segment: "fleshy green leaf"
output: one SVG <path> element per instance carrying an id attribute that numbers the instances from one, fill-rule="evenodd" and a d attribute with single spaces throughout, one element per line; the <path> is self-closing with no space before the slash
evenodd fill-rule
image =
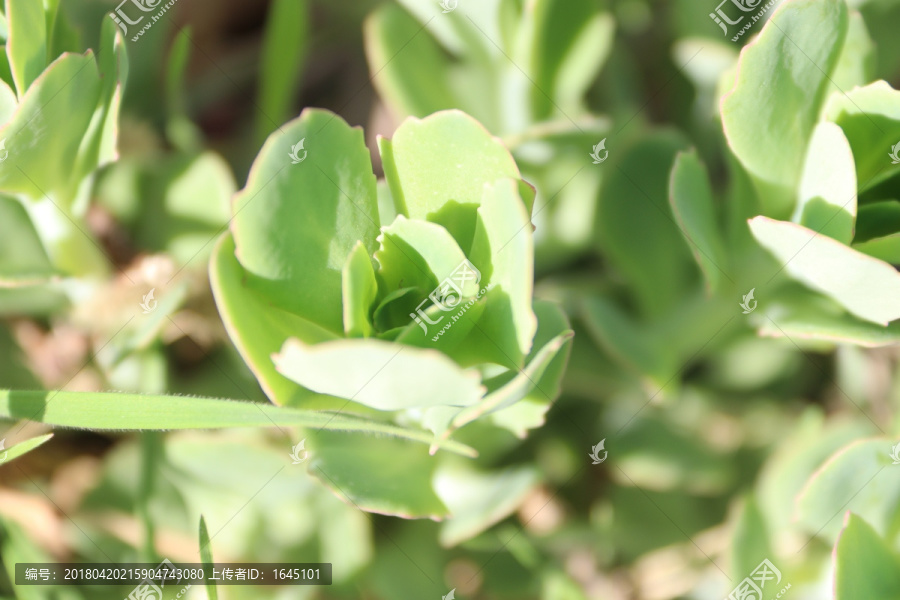
<path id="1" fill-rule="evenodd" d="M 435 350 L 415 348 L 374 339 L 337 341 L 308 345 L 292 337 L 273 359 L 279 372 L 308 389 L 320 393 L 351 400 L 379 410 L 398 410 L 407 408 L 437 406 L 470 406 L 479 401 L 484 392 L 476 373 L 464 371 L 445 355 Z"/>
<path id="2" fill-rule="evenodd" d="M 378 275 L 387 290 L 392 292 L 405 287 L 416 287 L 426 295 L 434 290 L 436 286 L 453 273 L 467 258 L 455 240 L 446 229 L 438 225 L 421 220 L 411 220 L 399 214 L 391 225 L 383 228 L 379 238 L 380 248 L 374 255 L 379 264 Z M 478 292 L 476 282 L 468 280 L 462 294 L 468 298 Z"/>
<path id="3" fill-rule="evenodd" d="M 530 43 L 532 80 L 531 93 L 535 119 L 548 118 L 553 112 L 555 103 L 564 114 L 577 111 L 581 108 L 582 99 L 608 56 L 613 40 L 614 23 L 610 15 L 597 12 L 597 5 L 586 2 L 572 3 L 565 0 L 539 0 L 530 5 L 526 15 L 535 25 L 535 33 Z"/>
<path id="4" fill-rule="evenodd" d="M 7 49 L 11 69 L 19 97 L 23 97 L 27 90 L 47 65 L 47 34 L 44 9 L 42 0 L 6 0 L 6 14 L 9 30 Z"/>
<path id="5" fill-rule="evenodd" d="M 888 236 L 900 231 L 900 202 L 893 200 L 885 200 L 877 202 L 872 202 L 859 206 L 854 241 L 858 243 Z"/>
<path id="6" fill-rule="evenodd" d="M 900 597 L 900 558 L 887 542 L 877 535 L 873 528 L 860 517 L 848 511 L 846 515 L 844 528 L 834 549 L 834 582 L 835 600 L 852 600 L 864 598 L 868 600 L 893 600 Z"/>
<path id="7" fill-rule="evenodd" d="M 372 324 L 369 316 L 371 307 L 376 298 L 378 289 L 371 258 L 362 242 L 358 242 L 345 263 L 342 274 L 343 321 L 345 334 L 349 337 L 368 337 L 373 333 Z"/>
<path id="8" fill-rule="evenodd" d="M 830 91 L 840 93 L 847 92 L 858 86 L 864 85 L 872 80 L 875 72 L 875 45 L 868 32 L 865 21 L 859 12 L 851 11 L 849 15 L 849 28 L 841 53 L 830 77 L 833 84 L 829 86 Z"/>
<path id="9" fill-rule="evenodd" d="M 9 121 L 17 108 L 18 100 L 15 93 L 9 85 L 0 79 L 0 123 L 5 123 Z M 0 61 L 2 61 L 4 57 L 0 56 Z"/>
<path id="10" fill-rule="evenodd" d="M 523 370 L 517 373 L 500 387 L 485 396 L 481 402 L 464 410 L 453 420 L 452 425 L 454 429 L 461 427 L 473 421 L 483 415 L 509 407 L 523 399 L 534 390 L 545 370 L 565 343 L 574 334 L 570 331 L 562 333 L 545 344 Z"/>
<path id="11" fill-rule="evenodd" d="M 314 429 L 322 429 L 383 435 L 427 443 L 432 441 L 432 435 L 424 431 L 407 429 L 384 423 L 332 412 L 303 410 L 249 402 L 209 398 L 118 393 L 0 390 L 0 419 L 25 419 L 58 427 L 81 428 L 100 430 L 147 430 L 204 429 L 243 427 L 299 426 Z M 442 448 L 472 456 L 473 450 L 457 442 L 449 441 Z"/>
<path id="12" fill-rule="evenodd" d="M 724 131 L 731 148 L 757 183 L 767 214 L 780 217 L 788 215 L 793 205 L 793 195 L 811 132 L 817 120 L 821 103 L 829 85 L 828 75 L 836 65 L 848 28 L 847 8 L 843 0 L 794 0 L 780 5 L 755 41 L 744 48 L 741 55 L 734 89 L 722 99 L 721 108 Z"/>
<path id="13" fill-rule="evenodd" d="M 336 333 L 343 332 L 341 297 L 342 268 L 357 241 L 362 241 L 369 252 L 374 252 L 378 228 L 378 211 L 374 174 L 362 131 L 351 127 L 338 116 L 327 111 L 309 109 L 270 136 L 253 164 L 246 187 L 235 196 L 232 225 L 239 262 L 248 271 L 247 286 L 261 293 L 276 306 L 310 320 Z M 304 161 L 292 165 L 291 153 L 301 140 L 306 143 L 293 154 Z"/>
<path id="14" fill-rule="evenodd" d="M 840 127 L 830 122 L 820 122 L 815 127 L 807 154 L 799 189 L 799 200 L 792 220 L 804 226 L 848 245 L 853 238 L 857 209 L 856 191 L 857 187 L 855 167 L 850 146 Z"/>
<path id="15" fill-rule="evenodd" d="M 762 561 L 772 556 L 771 547 L 765 519 L 756 502 L 751 495 L 742 501 L 735 525 L 732 541 L 732 575 L 735 580 L 741 580 L 754 570 Z"/>
<path id="16" fill-rule="evenodd" d="M 827 461 L 812 475 L 802 492 L 798 495 L 795 506 L 797 519 L 809 533 L 820 535 L 833 542 L 840 532 L 841 524 L 837 517 L 843 510 L 849 510 L 863 518 L 882 535 L 894 535 L 896 531 L 896 517 L 895 508 L 900 500 L 900 482 L 891 459 L 892 442 L 886 439 L 871 439 L 853 443 L 840 450 Z"/>
<path id="17" fill-rule="evenodd" d="M 727 264 L 724 245 L 717 220 L 712 189 L 706 169 L 695 151 L 678 153 L 671 173 L 669 199 L 673 214 L 692 252 L 704 275 L 709 290 L 718 290 L 722 276 L 722 269 Z"/>
<path id="18" fill-rule="evenodd" d="M 381 6 L 366 19 L 364 26 L 366 54 L 370 70 L 374 74 L 373 83 L 380 94 L 390 106 L 401 112 L 400 116 L 419 116 L 458 106 L 453 89 L 447 77 L 450 65 L 442 50 L 420 23 L 402 8 L 392 3 L 388 3 Z"/>
<path id="19" fill-rule="evenodd" d="M 485 185 L 501 178 L 521 178 L 518 169 L 511 155 L 498 139 L 491 136 L 483 126 L 471 117 L 459 111 L 445 111 L 422 119 L 408 119 L 401 124 L 391 140 L 380 139 L 380 147 L 387 178 L 396 204 L 407 217 L 431 221 L 443 225 L 455 238 L 464 252 L 470 248 L 474 231 L 474 212 L 481 203 Z"/>
<path id="20" fill-rule="evenodd" d="M 73 157 L 77 156 L 84 136 L 97 108 L 101 88 L 99 75 L 92 53 L 84 55 L 66 54 L 54 61 L 30 86 L 13 118 L 0 131 L 0 139 L 4 139 L 9 156 L 0 166 L 0 189 L 12 193 L 20 193 L 34 199 L 41 198 L 46 193 L 56 197 L 66 208 L 72 200 L 68 186 L 73 170 Z"/>
<path id="21" fill-rule="evenodd" d="M 860 190 L 864 190 L 887 178 L 897 174 L 900 166 L 893 164 L 890 155 L 893 148 L 900 138 L 900 91 L 894 90 L 886 81 L 877 81 L 867 86 L 850 90 L 846 94 L 836 93 L 831 96 L 823 111 L 826 118 L 834 122 L 841 127 L 853 151 Z"/>
<path id="22" fill-rule="evenodd" d="M 865 347 L 878 347 L 892 345 L 900 342 L 900 322 L 892 322 L 886 327 L 856 318 L 842 310 L 840 306 L 827 298 L 821 297 L 819 302 L 812 298 L 807 298 L 786 304 L 778 303 L 764 309 L 773 321 L 766 319 L 762 321 L 759 330 L 759 335 L 777 338 L 788 336 L 794 341 L 811 340 L 823 340 L 836 343 L 850 343 Z"/>
<path id="23" fill-rule="evenodd" d="M 10 198 L 0 196 L 0 287 L 23 285 L 45 280 L 53 275 L 55 271 L 28 215 L 20 203 Z"/>
<path id="24" fill-rule="evenodd" d="M 288 337 L 299 337 L 310 343 L 339 339 L 336 335 L 294 314 L 269 305 L 266 299 L 246 284 L 245 279 L 247 275 L 235 257 L 233 240 L 230 234 L 225 234 L 218 243 L 210 262 L 210 281 L 219 312 L 229 336 L 270 400 L 279 405 L 299 405 L 310 398 L 310 393 L 277 372 L 271 358 L 272 354 L 279 351 Z"/>
<path id="25" fill-rule="evenodd" d="M 872 239 L 865 242 L 855 243 L 852 247 L 856 250 L 874 258 L 884 261 L 891 264 L 900 264 L 900 234 L 893 234 L 891 235 Z"/>
<path id="26" fill-rule="evenodd" d="M 639 374 L 651 376 L 661 384 L 671 376 L 672 367 L 667 355 L 649 334 L 640 328 L 638 323 L 609 298 L 599 297 L 585 297 L 580 315 L 584 322 L 590 335 L 596 343 L 624 365 L 633 369 Z"/>
<path id="27" fill-rule="evenodd" d="M 98 55 L 98 71 L 101 82 L 99 100 L 87 130 L 84 134 L 69 181 L 70 195 L 74 197 L 83 179 L 99 167 L 113 160 L 117 154 L 116 144 L 118 133 L 119 110 L 123 91 L 123 84 L 127 77 L 128 63 L 123 35 L 111 19 L 104 19 L 101 28 L 100 51 Z"/>
<path id="28" fill-rule="evenodd" d="M 488 472 L 479 472 L 461 463 L 443 466 L 436 471 L 434 478 L 434 487 L 438 495 L 449 510 L 451 516 L 441 526 L 440 543 L 446 547 L 454 546 L 475 536 L 506 517 L 516 509 L 539 480 L 537 470 L 531 466 L 509 468 Z"/>
<path id="29" fill-rule="evenodd" d="M 309 471 L 337 495 L 365 511 L 410 518 L 428 518 L 439 520 L 447 515 L 447 508 L 432 488 L 431 481 L 437 462 L 425 449 L 399 440 L 343 435 L 322 431 L 308 433 L 312 458 Z"/>
<path id="30" fill-rule="evenodd" d="M 508 407 L 492 413 L 487 418 L 493 423 L 510 431 L 519 438 L 524 438 L 528 430 L 543 425 L 546 413 L 561 392 L 562 380 L 573 344 L 566 342 L 554 355 L 547 364 L 541 367 L 542 372 L 522 399 Z M 559 337 L 570 337 L 571 325 L 564 311 L 556 303 L 535 299 L 534 304 L 534 312 L 538 320 L 538 327 L 533 341 L 531 353 L 526 358 L 526 364 L 535 369 L 539 363 L 538 357 L 543 353 L 545 348 L 552 347 L 552 342 Z"/>
<path id="31" fill-rule="evenodd" d="M 477 220 L 472 253 L 473 261 L 486 270 L 492 288 L 487 295 L 487 307 L 478 327 L 481 332 L 503 348 L 505 354 L 517 363 L 530 352 L 537 323 L 532 307 L 534 261 L 534 246 L 531 222 L 525 205 L 518 192 L 517 181 L 503 180 L 485 186 L 481 204 L 477 210 Z"/>
<path id="32" fill-rule="evenodd" d="M 830 238 L 793 223 L 778 221 L 760 216 L 749 221 L 751 231 L 760 243 L 780 261 L 791 276 L 804 284 L 829 296 L 846 308 L 849 312 L 863 319 L 883 325 L 900 317 L 900 274 L 888 264 L 858 252 Z"/>
<path id="33" fill-rule="evenodd" d="M 672 216 L 668 200 L 668 178 L 676 153 L 684 147 L 684 139 L 669 132 L 662 132 L 646 138 L 623 154 L 620 165 L 605 177 L 598 204 L 596 223 L 599 241 L 611 264 L 620 272 L 632 289 L 639 306 L 646 315 L 654 315 L 670 309 L 683 294 L 695 271 L 692 259 Z"/>

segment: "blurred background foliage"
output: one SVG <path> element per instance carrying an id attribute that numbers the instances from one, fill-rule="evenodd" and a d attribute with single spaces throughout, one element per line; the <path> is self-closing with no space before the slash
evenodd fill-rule
<path id="1" fill-rule="evenodd" d="M 228 340 L 210 295 L 206 264 L 216 236 L 228 222 L 229 204 L 266 136 L 306 106 L 326 107 L 364 129 L 375 158 L 375 135 L 390 136 L 402 118 L 454 107 L 468 111 L 508 145 L 536 192 L 537 296 L 563 304 L 577 333 L 562 392 L 543 425 L 523 441 L 498 440 L 488 459 L 508 466 L 532 464 L 534 476 L 467 483 L 495 501 L 471 509 L 470 527 L 450 532 L 440 524 L 362 513 L 290 465 L 268 486 L 266 478 L 285 464 L 289 440 L 275 430 L 113 435 L 66 431 L 0 472 L 0 598 L 122 598 L 122 589 L 84 590 L 12 586 L 14 562 L 46 560 L 121 561 L 196 561 L 196 522 L 205 514 L 217 560 L 332 562 L 335 584 L 327 588 L 224 588 L 223 598 L 437 598 L 455 587 L 457 598 L 638 599 L 722 598 L 765 557 L 777 563 L 797 600 L 830 598 L 833 548 L 847 506 L 841 490 L 863 488 L 852 507 L 868 524 L 859 525 L 860 548 L 895 563 L 900 488 L 889 482 L 865 488 L 858 475 L 891 463 L 886 452 L 898 430 L 898 352 L 884 343 L 836 343 L 818 336 L 777 335 L 760 317 L 742 315 L 738 301 L 753 287 L 761 309 L 776 303 L 832 306 L 783 274 L 769 287 L 779 264 L 754 241 L 745 219 L 765 213 L 763 196 L 723 136 L 718 99 L 731 88 L 740 45 L 725 39 L 708 14 L 716 7 L 694 0 L 537 0 L 459 1 L 459 10 L 443 15 L 437 2 L 320 0 L 183 0 L 137 42 L 127 39 L 128 73 L 119 116 L 118 157 L 95 172 L 87 199 L 72 206 L 70 223 L 88 234 L 107 257 L 80 274 L 67 271 L 41 286 L 0 286 L 0 388 L 167 392 L 265 401 L 264 395 Z M 858 0 L 850 3 L 867 35 L 859 35 L 859 83 L 900 80 L 900 1 Z M 676 163 L 691 194 L 709 196 L 724 270 L 697 260 L 669 211 Z M 99 48 L 111 3 L 94 0 L 60 0 L 60 51 Z M 34 239 L 14 241 L 29 218 L 0 203 L 0 249 L 13 256 Z M 152 320 L 134 319 L 142 295 L 153 287 L 161 305 Z M 807 481 L 841 448 L 835 476 Z M 591 466 L 588 451 L 605 438 L 609 461 Z M 7 439 L 7 445 L 47 432 L 33 423 Z M 587 154 L 603 138 L 610 160 L 595 166 Z M 401 454 L 388 470 L 403 472 Z"/>

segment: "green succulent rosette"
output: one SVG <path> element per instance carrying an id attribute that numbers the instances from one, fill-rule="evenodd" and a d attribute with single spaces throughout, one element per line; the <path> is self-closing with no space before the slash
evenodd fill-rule
<path id="1" fill-rule="evenodd" d="M 457 457 L 437 452 L 444 440 L 457 435 L 480 451 L 480 463 L 489 463 L 542 421 L 559 388 L 571 334 L 565 315 L 554 303 L 533 299 L 533 227 L 529 218 L 535 191 L 524 182 L 509 151 L 472 118 L 456 110 L 404 121 L 391 139 L 378 139 L 385 180 L 377 182 L 363 133 L 328 111 L 309 109 L 268 138 L 253 166 L 246 187 L 234 196 L 231 229 L 219 242 L 211 263 L 212 289 L 229 334 L 273 404 L 354 414 L 431 431 L 432 447 L 387 438 L 307 430 L 312 459 L 309 469 L 335 491 L 366 510 L 413 517 L 441 518 L 466 512 L 465 502 L 440 493 L 441 481 L 483 476 Z M 502 472 L 522 495 L 537 481 L 535 471 L 508 469 Z M 466 537 L 466 523 L 452 527 L 445 542 Z M 485 523 L 516 507 L 514 502 L 492 508 Z"/>

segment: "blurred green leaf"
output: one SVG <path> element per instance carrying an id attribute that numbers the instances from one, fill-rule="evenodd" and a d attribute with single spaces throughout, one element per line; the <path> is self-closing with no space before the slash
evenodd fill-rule
<path id="1" fill-rule="evenodd" d="M 761 216 L 750 220 L 750 227 L 757 240 L 779 260 L 790 275 L 802 283 L 827 295 L 842 305 L 851 313 L 863 319 L 883 325 L 900 317 L 900 274 L 888 264 L 860 253 L 828 237 L 820 235 L 802 226 Z"/>
<path id="2" fill-rule="evenodd" d="M 201 560 L 204 566 L 204 570 L 208 570 L 212 571 L 212 567 L 214 563 L 212 553 L 212 549 L 205 519 L 201 514 L 199 525 L 199 540 Z M 216 583 L 211 578 L 206 580 L 206 587 L 208 600 L 218 600 L 218 596 Z"/>
<path id="3" fill-rule="evenodd" d="M 19 193 L 36 200 L 50 193 L 65 211 L 73 199 L 68 186 L 82 141 L 97 108 L 101 90 L 100 78 L 92 52 L 83 55 L 67 54 L 54 61 L 29 87 L 12 119 L 0 131 L 0 138 L 4 138 L 10 157 L 0 165 L 0 189 L 10 193 Z"/>
<path id="4" fill-rule="evenodd" d="M 436 111 L 458 107 L 453 88 L 448 80 L 449 62 L 433 39 L 409 13 L 392 3 L 386 3 L 369 15 L 364 25 L 365 30 L 366 52 L 370 70 L 374 74 L 373 83 L 381 95 L 402 112 L 400 116 L 429 114 Z"/>
<path id="5" fill-rule="evenodd" d="M 886 438 L 855 441 L 838 451 L 813 474 L 796 500 L 795 516 L 809 534 L 822 536 L 833 543 L 838 537 L 842 524 L 835 518 L 843 511 L 849 510 L 867 521 L 882 536 L 894 537 L 898 531 L 895 508 L 900 502 L 900 482 L 892 472 L 891 456 L 892 444 Z"/>
<path id="6" fill-rule="evenodd" d="M 834 584 L 835 600 L 849 600 L 859 598 L 870 600 L 892 600 L 900 596 L 900 558 L 892 548 L 860 517 L 849 511 L 845 518 L 845 525 L 834 551 Z"/>
<path id="7" fill-rule="evenodd" d="M 673 214 L 693 254 L 703 273 L 710 291 L 719 290 L 723 273 L 721 269 L 728 264 L 718 222 L 712 189 L 705 166 L 698 157 L 695 151 L 678 153 L 671 174 L 669 200 Z"/>
<path id="8" fill-rule="evenodd" d="M 794 212 L 793 221 L 845 244 L 849 244 L 853 238 L 857 211 L 857 184 L 852 151 L 841 128 L 829 122 L 819 122 L 814 129 L 807 154 L 799 189 L 799 201 Z"/>
<path id="9" fill-rule="evenodd" d="M 767 523 L 755 500 L 752 496 L 747 496 L 741 502 L 732 537 L 731 551 L 732 555 L 731 568 L 732 578 L 739 581 L 754 571 L 761 562 L 773 556 L 769 539 Z"/>
<path id="10" fill-rule="evenodd" d="M 779 6 L 754 43 L 746 46 L 741 55 L 734 89 L 723 98 L 721 105 L 722 121 L 728 144 L 755 180 L 767 215 L 785 218 L 793 207 L 794 192 L 810 136 L 829 85 L 829 75 L 836 65 L 848 28 L 847 8 L 843 0 L 796 0 Z"/>
<path id="11" fill-rule="evenodd" d="M 835 93 L 829 99 L 823 110 L 824 116 L 841 127 L 852 149 L 856 167 L 857 177 L 861 191 L 897 174 L 900 166 L 893 164 L 890 154 L 900 139 L 900 91 L 895 91 L 886 81 L 877 81 L 864 87 L 854 89 L 844 93 Z"/>
<path id="12" fill-rule="evenodd" d="M 531 65 L 529 71 L 534 84 L 531 89 L 534 117 L 538 120 L 549 117 L 557 107 L 563 114 L 584 111 L 581 107 L 582 98 L 602 67 L 612 47 L 614 27 L 614 22 L 609 14 L 600 13 L 596 4 L 587 2 L 573 3 L 563 0 L 538 0 L 530 5 L 526 13 L 529 22 L 533 22 L 534 34 L 529 44 Z"/>
<path id="13" fill-rule="evenodd" d="M 596 220 L 598 242 L 612 265 L 622 274 L 642 314 L 651 317 L 669 309 L 680 299 L 691 280 L 692 258 L 672 215 L 668 200 L 668 177 L 677 152 L 684 148 L 685 142 L 680 135 L 667 131 L 662 131 L 643 138 L 634 147 L 623 150 L 617 166 L 605 178 L 599 199 Z"/>
<path id="14" fill-rule="evenodd" d="M 299 87 L 307 52 L 309 33 L 309 8 L 307 0 L 274 0 L 270 5 L 264 34 L 259 79 L 259 107 L 256 126 L 258 139 L 263 140 L 273 129 L 293 116 L 292 110 Z"/>
<path id="15" fill-rule="evenodd" d="M 309 432 L 311 459 L 308 471 L 337 495 L 364 511 L 399 516 L 405 518 L 429 518 L 437 521 L 448 515 L 447 508 L 432 488 L 431 481 L 437 462 L 424 448 L 395 439 L 340 435 L 322 431 Z"/>
<path id="16" fill-rule="evenodd" d="M 9 30 L 7 46 L 9 61 L 19 98 L 23 98 L 29 88 L 48 64 L 47 33 L 43 3 L 39 0 L 6 0 L 6 14 Z"/>
<path id="17" fill-rule="evenodd" d="M 847 92 L 858 86 L 862 86 L 871 81 L 875 72 L 876 52 L 876 46 L 869 34 L 865 21 L 859 12 L 853 10 L 849 11 L 849 23 L 847 35 L 840 55 L 830 76 L 829 93 L 837 92 L 842 93 Z"/>
<path id="18" fill-rule="evenodd" d="M 522 503 L 525 497 L 539 481 L 538 471 L 530 466 L 520 466 L 486 472 L 480 472 L 459 463 L 444 465 L 436 471 L 434 477 L 434 487 L 438 495 L 449 510 L 451 516 L 442 524 L 439 540 L 444 547 L 454 546 L 477 535 L 509 515 Z"/>
<path id="19" fill-rule="evenodd" d="M 56 273 L 27 213 L 19 202 L 11 198 L 0 196 L 0 287 L 9 287 L 44 281 Z"/>

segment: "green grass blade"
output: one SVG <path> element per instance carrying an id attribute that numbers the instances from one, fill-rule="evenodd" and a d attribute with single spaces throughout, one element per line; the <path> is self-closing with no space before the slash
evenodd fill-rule
<path id="1" fill-rule="evenodd" d="M 0 419 L 25 419 L 55 426 L 99 430 L 158 430 L 209 429 L 243 427 L 297 426 L 308 428 L 391 436 L 430 444 L 431 432 L 407 429 L 389 424 L 336 413 L 297 409 L 257 403 L 201 397 L 58 391 L 27 391 L 0 389 Z M 450 440 L 441 447 L 458 454 L 475 457 L 476 453 L 471 447 Z"/>
<path id="2" fill-rule="evenodd" d="M 40 446 L 53 437 L 52 433 L 30 439 L 6 449 L 0 449 L 0 466 L 4 465 Z"/>
<path id="3" fill-rule="evenodd" d="M 208 571 L 212 573 L 213 564 L 212 551 L 207 526 L 204 518 L 201 514 L 199 526 L 199 537 L 201 561 L 204 566 L 204 571 Z M 215 582 L 210 579 L 206 579 L 206 587 L 208 596 L 208 600 L 218 600 L 217 590 Z"/>

